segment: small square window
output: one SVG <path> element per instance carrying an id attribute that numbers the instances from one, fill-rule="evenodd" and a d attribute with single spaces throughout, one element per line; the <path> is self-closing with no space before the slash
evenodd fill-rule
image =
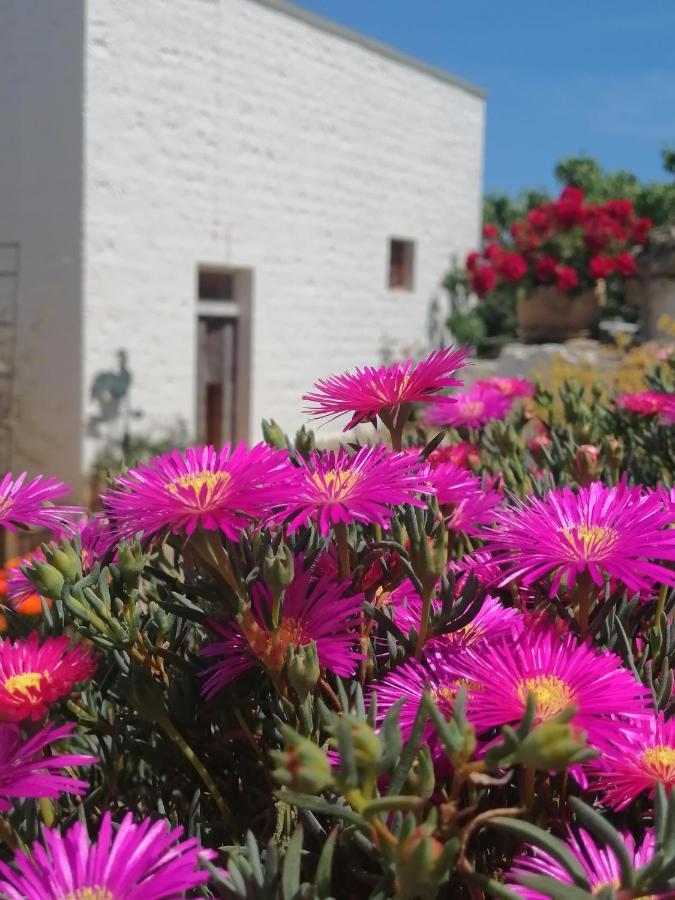
<path id="1" fill-rule="evenodd" d="M 414 280 L 414 241 L 402 239 L 391 239 L 389 257 L 389 287 L 393 289 L 412 291 Z"/>
<path id="2" fill-rule="evenodd" d="M 233 272 L 228 270 L 209 269 L 200 267 L 198 273 L 198 301 L 232 301 L 235 297 L 235 276 Z"/>

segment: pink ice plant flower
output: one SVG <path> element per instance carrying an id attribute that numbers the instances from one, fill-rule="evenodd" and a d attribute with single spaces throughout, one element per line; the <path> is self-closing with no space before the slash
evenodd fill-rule
<path id="1" fill-rule="evenodd" d="M 516 398 L 530 398 L 534 396 L 535 390 L 535 384 L 530 380 L 513 377 L 494 376 L 488 379 L 475 381 L 475 385 L 482 388 L 496 390 L 511 399 Z"/>
<path id="2" fill-rule="evenodd" d="M 512 399 L 492 387 L 487 388 L 473 385 L 468 391 L 440 398 L 427 410 L 427 420 L 430 425 L 438 427 L 448 426 L 455 427 L 482 428 L 488 421 L 504 419 L 512 405 Z"/>
<path id="3" fill-rule="evenodd" d="M 295 577 L 284 593 L 279 624 L 276 633 L 271 626 L 272 595 L 261 581 L 254 586 L 250 613 L 225 624 L 211 620 L 212 629 L 220 639 L 206 645 L 201 652 L 204 658 L 217 660 L 204 671 L 204 695 L 211 698 L 240 674 L 256 666 L 262 666 L 276 676 L 285 664 L 289 650 L 297 651 L 315 642 L 320 665 L 336 675 L 346 677 L 353 674 L 361 656 L 354 648 L 358 641 L 359 615 L 364 598 L 362 593 L 351 594 L 349 582 L 338 583 L 331 575 L 316 576 L 312 570 L 303 571 L 302 557 L 295 558 Z"/>
<path id="4" fill-rule="evenodd" d="M 415 362 L 411 359 L 388 366 L 357 368 L 353 371 L 319 380 L 312 391 L 302 397 L 309 404 L 305 410 L 308 415 L 324 418 L 350 414 L 350 419 L 344 429 L 346 431 L 362 422 L 376 423 L 377 416 L 397 419 L 401 408 L 413 403 L 424 402 L 445 389 L 461 386 L 462 382 L 455 378 L 455 373 L 466 363 L 467 353 L 463 350 L 450 347 L 434 351 L 423 361 Z"/>
<path id="5" fill-rule="evenodd" d="M 617 809 L 624 809 L 646 790 L 653 799 L 656 784 L 661 783 L 669 794 L 675 789 L 675 718 L 666 721 L 662 712 L 655 716 L 639 720 L 616 734 L 608 747 L 604 748 L 602 755 L 590 764 L 590 771 L 598 777 L 594 787 L 602 792 L 602 803 Z"/>
<path id="6" fill-rule="evenodd" d="M 53 900 L 62 898 L 76 900 L 161 900 L 184 897 L 190 891 L 208 880 L 208 873 L 200 869 L 200 860 L 215 859 L 215 852 L 200 847 L 195 838 L 181 840 L 183 829 L 179 827 L 172 829 L 167 821 L 146 818 L 136 825 L 130 812 L 126 814 L 118 828 L 114 830 L 110 813 L 106 812 L 102 818 L 97 838 L 92 842 L 83 823 L 77 821 L 62 835 L 56 830 L 44 828 L 42 841 L 33 844 L 30 856 L 20 850 L 15 852 L 12 864 L 0 862 L 0 894 L 8 900 Z"/>
<path id="7" fill-rule="evenodd" d="M 274 518 L 274 522 L 287 521 L 290 533 L 310 519 L 316 521 L 322 534 L 327 536 L 331 527 L 341 523 L 377 524 L 386 528 L 392 514 L 392 508 L 405 503 L 421 507 L 427 505 L 417 496 L 422 493 L 433 493 L 433 488 L 429 485 L 428 468 L 420 465 L 412 455 L 406 452 L 391 452 L 383 445 L 361 447 L 355 454 L 350 454 L 344 449 L 312 453 L 308 461 L 300 459 L 300 482 L 298 488 L 294 484 L 292 498 Z"/>
<path id="8" fill-rule="evenodd" d="M 26 472 L 21 473 L 15 480 L 11 472 L 4 475 L 0 483 L 0 526 L 12 531 L 18 527 L 39 527 L 61 532 L 69 532 L 72 528 L 72 518 L 82 511 L 77 506 L 52 506 L 54 501 L 68 494 L 71 490 L 68 486 L 55 478 L 45 478 L 40 475 L 31 480 L 26 481 Z"/>
<path id="9" fill-rule="evenodd" d="M 146 537 L 168 531 L 190 535 L 199 527 L 212 531 L 221 529 L 230 539 L 238 540 L 242 530 L 288 496 L 296 477 L 295 470 L 288 461 L 286 451 L 276 451 L 261 442 L 250 449 L 242 443 L 233 448 L 228 444 L 218 451 L 212 446 L 197 446 L 180 453 L 178 449 L 138 466 L 117 479 L 115 488 L 103 495 L 104 508 L 110 520 L 111 534 L 117 539 L 131 539 L 141 531 Z"/>
<path id="10" fill-rule="evenodd" d="M 75 685 L 92 677 L 97 667 L 97 656 L 82 644 L 71 649 L 68 636 L 48 637 L 40 643 L 37 632 L 31 631 L 26 640 L 4 640 L 0 642 L 0 722 L 19 722 L 29 718 L 38 722 L 48 711 L 50 704 L 69 694 Z"/>
<path id="11" fill-rule="evenodd" d="M 485 641 L 490 643 L 501 638 L 509 637 L 514 640 L 518 639 L 522 628 L 522 617 L 517 610 L 504 607 L 495 596 L 486 595 L 476 616 L 462 628 L 428 639 L 426 646 L 430 649 L 452 648 L 461 649 Z M 407 634 L 413 629 L 419 634 L 422 611 L 422 600 L 407 579 L 392 595 L 393 615 L 395 623 Z M 441 602 L 437 600 L 432 602 L 433 610 L 437 613 L 441 610 Z"/>
<path id="12" fill-rule="evenodd" d="M 501 578 L 501 569 L 488 551 L 481 549 L 465 555 L 459 559 L 453 559 L 448 566 L 448 570 L 455 575 L 458 591 L 462 588 L 469 576 L 474 576 L 483 587 L 487 587 L 498 582 Z"/>
<path id="13" fill-rule="evenodd" d="M 616 398 L 615 402 L 618 407 L 642 416 L 648 416 L 661 415 L 667 407 L 669 402 L 675 395 L 671 395 L 663 392 L 647 391 L 635 393 L 627 393 L 621 394 Z"/>
<path id="14" fill-rule="evenodd" d="M 64 740 L 72 736 L 75 726 L 71 724 L 59 727 L 48 725 L 26 740 L 22 738 L 18 726 L 4 723 L 0 728 L 0 810 L 7 811 L 11 809 L 10 799 L 21 798 L 56 798 L 63 793 L 83 795 L 88 787 L 88 783 L 63 772 L 66 768 L 73 766 L 87 766 L 99 762 L 95 756 L 68 753 L 45 756 L 43 752 L 45 748 L 56 742 Z"/>
<path id="15" fill-rule="evenodd" d="M 479 477 L 471 475 L 466 469 L 449 462 L 433 467 L 428 475 L 435 492 L 440 506 L 448 521 L 449 528 L 454 531 L 463 531 L 469 534 L 479 534 L 484 526 L 491 524 L 494 520 L 493 512 L 502 502 L 502 496 L 498 493 L 484 488 Z"/>
<path id="16" fill-rule="evenodd" d="M 573 635 L 561 636 L 548 629 L 538 628 L 531 631 L 522 631 L 517 641 L 502 639 L 491 643 L 488 657 L 481 644 L 466 648 L 462 656 L 461 671 L 466 679 L 477 686 L 472 703 L 473 721 L 478 732 L 520 722 L 525 712 L 528 694 L 533 694 L 536 701 L 536 722 L 551 720 L 573 703 L 576 707 L 572 725 L 587 732 L 589 744 L 603 748 L 617 732 L 622 721 L 645 718 L 649 715 L 649 692 L 629 671 L 623 668 L 619 657 L 607 651 L 599 651 L 587 644 L 579 645 Z"/>
<path id="17" fill-rule="evenodd" d="M 411 734 L 420 704 L 427 688 L 439 709 L 447 719 L 451 718 L 456 697 L 461 687 L 467 687 L 467 718 L 472 721 L 473 688 L 463 674 L 461 666 L 456 667 L 456 661 L 461 660 L 461 656 L 444 648 L 432 648 L 425 656 L 425 664 L 410 660 L 387 674 L 380 683 L 373 686 L 372 691 L 377 700 L 377 719 L 380 724 L 394 704 L 403 699 L 399 715 L 402 738 L 406 741 Z M 433 759 L 438 760 L 444 757 L 443 746 L 433 725 L 428 721 L 422 739 L 428 743 Z"/>
<path id="18" fill-rule="evenodd" d="M 549 492 L 541 499 L 535 497 L 495 512 L 495 528 L 485 533 L 486 547 L 507 570 L 502 585 L 518 579 L 527 585 L 551 575 L 551 595 L 556 594 L 564 578 L 568 591 L 582 573 L 587 573 L 596 585 L 601 586 L 605 577 L 622 583 L 632 592 L 649 592 L 655 582 L 675 586 L 675 570 L 662 566 L 661 561 L 675 561 L 675 529 L 670 528 L 674 517 L 663 505 L 658 494 L 645 492 L 639 487 L 629 488 L 624 483 L 611 487 L 594 482 L 575 491 L 567 487 Z"/>
<path id="19" fill-rule="evenodd" d="M 615 887 L 621 882 L 621 867 L 613 850 L 607 846 L 599 846 L 591 835 L 582 829 L 575 831 L 568 827 L 567 848 L 577 860 L 585 874 L 593 897 L 604 887 Z M 523 900 L 545 900 L 549 895 L 523 885 L 522 879 L 534 875 L 550 877 L 561 885 L 573 885 L 573 880 L 565 868 L 547 852 L 533 845 L 526 845 L 528 852 L 517 856 L 513 861 L 513 865 L 506 878 L 506 885 L 514 889 Z M 622 838 L 634 868 L 639 869 L 653 858 L 656 844 L 654 834 L 651 830 L 646 832 L 643 842 L 638 847 L 631 833 L 623 832 Z M 652 898 L 666 897 L 666 894 L 655 894 Z"/>

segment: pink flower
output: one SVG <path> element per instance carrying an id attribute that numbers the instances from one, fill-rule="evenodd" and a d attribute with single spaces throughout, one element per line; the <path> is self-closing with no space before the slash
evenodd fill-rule
<path id="1" fill-rule="evenodd" d="M 232 449 L 228 443 L 219 452 L 212 446 L 198 446 L 181 453 L 176 450 L 140 465 L 117 479 L 116 488 L 103 495 L 104 506 L 109 517 L 111 532 L 117 539 L 131 539 L 140 531 L 147 537 L 166 531 L 192 533 L 198 526 L 207 530 L 221 530 L 233 540 L 238 540 L 243 529 L 288 496 L 290 488 L 296 478 L 296 470 L 289 464 L 286 452 L 276 451 L 261 443 L 248 450 L 243 443 Z"/>
<path id="2" fill-rule="evenodd" d="M 632 276 L 636 273 L 637 269 L 635 258 L 627 250 L 617 256 L 615 259 L 615 267 L 617 272 L 624 277 L 628 277 Z"/>
<path id="3" fill-rule="evenodd" d="M 613 850 L 608 846 L 599 846 L 587 832 L 581 829 L 577 833 L 568 826 L 567 848 L 577 860 L 587 879 L 591 894 L 595 896 L 603 887 L 612 888 L 621 881 L 621 866 Z M 545 900 L 549 895 L 523 885 L 527 877 L 535 875 L 546 875 L 562 885 L 574 886 L 569 873 L 558 861 L 545 851 L 533 845 L 526 845 L 529 853 L 520 855 L 514 859 L 512 869 L 507 873 L 506 886 L 515 887 L 519 896 L 525 900 Z M 624 832 L 622 837 L 634 869 L 638 870 L 652 859 L 656 851 L 654 832 L 648 830 L 641 845 L 637 848 L 632 834 Z M 654 900 L 658 897 L 666 898 L 666 894 L 653 895 Z"/>
<path id="4" fill-rule="evenodd" d="M 657 717 L 637 720 L 615 734 L 609 746 L 604 748 L 601 756 L 590 764 L 590 771 L 596 775 L 595 787 L 603 793 L 603 803 L 618 809 L 623 809 L 631 803 L 646 789 L 652 798 L 657 783 L 663 784 L 669 794 L 675 787 L 675 719 L 666 720 L 661 712 Z"/>
<path id="5" fill-rule="evenodd" d="M 504 253 L 499 260 L 496 267 L 499 275 L 507 282 L 515 283 L 521 280 L 525 275 L 527 271 L 527 263 L 523 256 L 517 253 Z"/>
<path id="6" fill-rule="evenodd" d="M 357 629 L 363 594 L 348 594 L 349 582 L 338 583 L 332 576 L 315 576 L 311 569 L 303 571 L 302 557 L 295 558 L 295 577 L 284 593 L 279 626 L 276 632 L 270 626 L 272 599 L 269 589 L 259 581 L 253 588 L 251 610 L 239 620 L 224 624 L 212 621 L 213 630 L 223 639 L 207 644 L 202 651 L 202 656 L 218 660 L 205 670 L 204 695 L 211 698 L 237 676 L 257 665 L 261 665 L 274 675 L 279 675 L 286 661 L 289 650 L 297 651 L 315 641 L 320 665 L 340 676 L 352 676 L 360 657 L 353 647 L 358 641 Z"/>
<path id="7" fill-rule="evenodd" d="M 597 651 L 588 644 L 578 645 L 573 635 L 562 638 L 550 630 L 523 631 L 517 641 L 503 639 L 490 644 L 488 655 L 480 644 L 467 648 L 462 656 L 460 671 L 469 682 L 477 686 L 471 700 L 472 720 L 478 732 L 522 721 L 529 693 L 536 698 L 536 722 L 551 720 L 573 703 L 577 709 L 571 723 L 587 732 L 589 744 L 603 747 L 618 731 L 618 721 L 644 717 L 648 714 L 648 691 L 621 664 L 620 658 L 607 651 Z"/>
<path id="8" fill-rule="evenodd" d="M 91 841 L 84 823 L 76 822 L 62 835 L 55 830 L 44 828 L 42 842 L 34 842 L 30 856 L 19 850 L 15 852 L 12 864 L 0 863 L 0 893 L 8 900 L 53 900 L 59 898 L 78 900 L 111 900 L 117 898 L 128 900 L 156 900 L 186 896 L 187 892 L 208 880 L 208 873 L 200 870 L 200 859 L 214 859 L 216 854 L 199 846 L 196 838 L 180 840 L 183 830 L 180 826 L 172 830 L 166 820 L 143 819 L 139 824 L 134 824 L 131 813 L 126 814 L 119 828 L 113 830 L 110 812 L 105 812 L 96 841 Z"/>
<path id="9" fill-rule="evenodd" d="M 62 772 L 71 766 L 90 765 L 98 762 L 96 757 L 70 753 L 45 756 L 43 750 L 48 746 L 71 736 L 75 725 L 66 725 L 61 727 L 47 726 L 26 740 L 22 739 L 18 726 L 3 724 L 0 728 L 0 810 L 7 811 L 12 808 L 8 798 L 37 798 L 44 797 L 55 798 L 64 793 L 84 795 L 89 783 Z"/>
<path id="10" fill-rule="evenodd" d="M 506 397 L 512 399 L 518 397 L 530 398 L 534 396 L 535 391 L 535 387 L 534 383 L 526 379 L 511 377 L 506 377 L 494 376 L 488 379 L 476 381 L 475 386 L 488 390 L 492 389 L 501 393 Z"/>
<path id="11" fill-rule="evenodd" d="M 449 347 L 431 353 L 425 360 L 416 363 L 411 360 L 377 368 L 367 367 L 317 381 L 312 392 L 302 397 L 309 405 L 304 412 L 315 417 L 334 417 L 349 413 L 351 417 L 344 430 L 348 430 L 361 422 L 370 422 L 375 424 L 377 416 L 397 419 L 401 408 L 417 402 L 426 402 L 433 396 L 448 388 L 459 386 L 463 383 L 454 377 L 457 370 L 465 364 L 466 351 Z"/>
<path id="12" fill-rule="evenodd" d="M 480 449 L 478 445 L 468 442 L 462 441 L 451 445 L 444 445 L 433 451 L 427 458 L 429 465 L 433 468 L 448 462 L 467 469 L 470 469 L 480 464 Z"/>
<path id="13" fill-rule="evenodd" d="M 483 227 L 483 237 L 490 240 L 496 238 L 498 234 L 498 229 L 495 225 L 491 224 L 485 224 Z"/>
<path id="14" fill-rule="evenodd" d="M 69 493 L 70 487 L 54 478 L 45 478 L 40 475 L 30 481 L 26 481 L 26 472 L 22 473 L 14 480 L 11 472 L 4 475 L 0 483 L 0 526 L 12 531 L 16 531 L 16 526 L 27 527 L 40 527 L 60 531 L 69 531 L 71 527 L 71 518 L 81 511 L 76 507 L 69 506 L 55 507 L 51 505 L 54 500 Z"/>
<path id="15" fill-rule="evenodd" d="M 440 398 L 427 410 L 427 421 L 434 426 L 445 426 L 479 428 L 492 419 L 504 419 L 511 407 L 511 400 L 502 393 L 492 388 L 485 388 L 474 385 L 469 391 L 457 394 L 450 398 Z"/>
<path id="16" fill-rule="evenodd" d="M 522 629 L 522 618 L 516 610 L 504 607 L 496 597 L 487 594 L 475 618 L 461 628 L 429 639 L 425 645 L 429 649 L 453 649 L 457 651 L 484 641 L 489 644 L 502 637 L 517 638 Z M 395 622 L 407 635 L 413 627 L 419 634 L 422 610 L 422 600 L 407 579 L 391 596 Z M 441 608 L 440 600 L 433 601 L 434 612 L 440 612 Z"/>
<path id="17" fill-rule="evenodd" d="M 293 488 L 292 496 L 274 518 L 277 522 L 289 520 L 288 530 L 292 532 L 311 518 L 317 522 L 323 535 L 327 535 L 331 527 L 339 523 L 358 522 L 386 526 L 392 514 L 392 507 L 407 503 L 422 507 L 426 504 L 416 496 L 420 493 L 433 493 L 427 475 L 427 467 L 421 467 L 413 456 L 406 452 L 391 453 L 384 445 L 361 447 L 353 456 L 344 450 L 313 453 L 308 461 L 300 459 L 300 484 Z"/>
<path id="18" fill-rule="evenodd" d="M 597 481 L 574 492 L 568 487 L 549 492 L 541 499 L 535 497 L 495 512 L 496 527 L 485 534 L 487 547 L 507 569 L 502 585 L 519 578 L 526 586 L 552 574 L 551 595 L 555 594 L 564 578 L 568 591 L 582 572 L 588 572 L 594 583 L 600 587 L 605 576 L 623 583 L 633 592 L 649 591 L 655 582 L 675 586 L 675 571 L 653 561 L 675 561 L 675 529 L 669 528 L 671 517 L 655 494 L 644 493 L 640 488 L 628 488 L 624 483 L 608 488 Z"/>
<path id="19" fill-rule="evenodd" d="M 643 416 L 658 415 L 663 414 L 669 403 L 675 395 L 651 391 L 644 391 L 639 393 L 625 393 L 618 396 L 615 402 L 618 407 Z"/>
<path id="20" fill-rule="evenodd" d="M 5 640 L 0 643 L 0 722 L 18 722 L 28 718 L 37 721 L 47 713 L 50 704 L 70 693 L 75 685 L 92 677 L 96 668 L 96 656 L 82 644 L 70 650 L 68 637 L 46 638 L 40 646 L 37 633 L 33 631 L 25 641 L 13 641 Z"/>
<path id="21" fill-rule="evenodd" d="M 380 683 L 373 686 L 373 691 L 377 699 L 377 716 L 380 724 L 393 705 L 400 700 L 404 700 L 400 710 L 399 719 L 402 734 L 404 741 L 410 736 L 418 709 L 427 687 L 440 710 L 447 718 L 451 718 L 456 695 L 462 686 L 470 687 L 460 673 L 454 666 L 454 654 L 436 649 L 427 656 L 425 665 L 413 660 L 408 662 L 388 673 Z M 437 760 L 444 758 L 443 747 L 435 729 L 428 722 L 423 735 L 423 740 L 428 742 L 433 758 Z M 469 692 L 467 707 L 468 717 L 471 721 L 471 701 Z"/>
<path id="22" fill-rule="evenodd" d="M 536 260 L 535 271 L 537 280 L 544 284 L 553 282 L 555 280 L 558 263 L 554 257 L 547 255 L 543 255 Z"/>
<path id="23" fill-rule="evenodd" d="M 575 289 L 578 285 L 579 281 L 577 272 L 572 267 L 561 265 L 556 268 L 556 286 L 559 291 L 567 292 Z"/>

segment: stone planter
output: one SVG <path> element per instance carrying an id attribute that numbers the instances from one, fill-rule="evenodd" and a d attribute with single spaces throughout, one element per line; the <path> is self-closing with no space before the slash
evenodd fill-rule
<path id="1" fill-rule="evenodd" d="M 650 236 L 649 244 L 638 257 L 638 277 L 629 281 L 627 285 L 628 297 L 640 309 L 644 336 L 649 339 L 663 340 L 670 324 L 675 323 L 675 226 L 670 225 L 655 229 Z"/>
<path id="2" fill-rule="evenodd" d="M 517 299 L 516 311 L 519 335 L 522 342 L 528 344 L 555 342 L 563 342 L 571 339 L 589 337 L 596 330 L 600 314 L 600 291 L 590 289 L 578 295 L 571 295 L 559 292 L 555 287 L 542 286 L 534 289 L 528 294 L 520 294 Z"/>

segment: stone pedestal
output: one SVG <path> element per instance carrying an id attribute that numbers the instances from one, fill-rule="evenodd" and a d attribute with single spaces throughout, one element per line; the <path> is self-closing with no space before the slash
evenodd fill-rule
<path id="1" fill-rule="evenodd" d="M 648 339 L 664 339 L 664 328 L 659 326 L 664 317 L 669 317 L 671 325 L 675 322 L 675 226 L 665 226 L 654 231 L 650 237 L 649 245 L 638 259 L 638 276 L 627 283 L 628 297 L 640 308 L 644 337 Z"/>

